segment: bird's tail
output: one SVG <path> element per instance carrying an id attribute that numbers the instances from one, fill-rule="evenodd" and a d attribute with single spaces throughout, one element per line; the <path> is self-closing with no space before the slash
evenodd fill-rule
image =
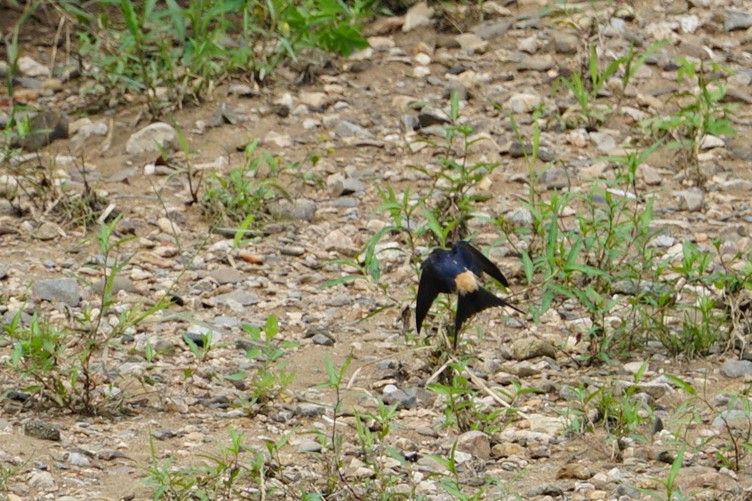
<path id="1" fill-rule="evenodd" d="M 524 312 L 488 291 L 480 287 L 474 291 L 466 294 L 460 294 L 458 298 L 458 303 L 455 324 L 455 346 L 456 346 L 459 333 L 464 322 L 477 313 L 489 308 L 497 306 L 507 306 L 519 312 L 524 314 Z"/>

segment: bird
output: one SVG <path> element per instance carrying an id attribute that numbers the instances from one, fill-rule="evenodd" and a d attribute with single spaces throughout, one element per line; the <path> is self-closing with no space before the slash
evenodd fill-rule
<path id="1" fill-rule="evenodd" d="M 481 287 L 478 280 L 485 272 L 507 288 L 509 283 L 497 266 L 486 257 L 481 252 L 466 241 L 458 241 L 448 250 L 440 248 L 434 249 L 421 264 L 421 271 L 416 304 L 416 329 L 419 335 L 424 320 L 433 302 L 440 293 L 454 293 L 458 294 L 457 310 L 455 318 L 455 347 L 462 324 L 471 317 L 482 310 L 496 306 L 507 306 L 523 314 L 521 310 Z"/>

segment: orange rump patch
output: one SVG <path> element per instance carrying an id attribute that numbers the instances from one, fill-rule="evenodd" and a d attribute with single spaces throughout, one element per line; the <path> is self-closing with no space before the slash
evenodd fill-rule
<path id="1" fill-rule="evenodd" d="M 474 274 L 470 271 L 466 271 L 456 276 L 455 281 L 458 293 L 463 295 L 474 292 L 479 288 L 478 283 L 476 278 Z"/>

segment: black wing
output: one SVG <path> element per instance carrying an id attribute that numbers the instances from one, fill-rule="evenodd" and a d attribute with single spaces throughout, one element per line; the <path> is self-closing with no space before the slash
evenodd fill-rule
<path id="1" fill-rule="evenodd" d="M 489 275 L 506 287 L 508 287 L 509 283 L 497 266 L 478 250 L 467 242 L 463 241 L 459 241 L 455 245 L 466 258 L 471 259 L 473 263 L 477 264 L 481 270 Z"/>
<path id="2" fill-rule="evenodd" d="M 430 264 L 422 270 L 418 289 L 416 307 L 416 327 L 417 333 L 420 333 L 421 327 L 431 305 L 440 292 L 449 292 L 446 288 L 445 284 L 437 274 L 436 270 Z"/>

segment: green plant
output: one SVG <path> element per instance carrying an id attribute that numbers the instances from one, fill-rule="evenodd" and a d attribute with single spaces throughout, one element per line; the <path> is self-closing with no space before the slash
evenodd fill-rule
<path id="1" fill-rule="evenodd" d="M 299 343 L 286 340 L 280 337 L 279 321 L 276 315 L 272 314 L 267 317 L 264 326 L 258 327 L 246 323 L 241 327 L 247 336 L 250 346 L 246 353 L 247 358 L 254 360 L 258 365 L 250 379 L 246 371 L 238 371 L 227 377 L 231 380 L 248 380 L 250 387 L 247 401 L 243 403 L 244 408 L 253 413 L 257 413 L 287 389 L 295 378 L 295 373 L 287 368 L 288 363 L 282 360 L 287 350 L 297 347 Z"/>
<path id="2" fill-rule="evenodd" d="M 85 73 L 98 82 L 98 86 L 87 90 L 98 98 L 102 96 L 117 100 L 127 92 L 144 94 L 151 115 L 160 116 L 172 106 L 180 106 L 187 100 L 199 100 L 211 92 L 226 75 L 241 71 L 251 72 L 259 82 L 266 80 L 281 63 L 295 59 L 303 50 L 321 50 L 347 55 L 356 49 L 366 47 L 367 43 L 360 35 L 360 24 L 370 12 L 369 1 L 344 2 L 337 0 L 307 0 L 299 3 L 286 0 L 227 0 L 216 2 L 206 0 L 168 1 L 163 4 L 153 0 L 138 3 L 130 0 L 102 0 L 100 12 L 84 8 L 73 2 L 62 2 L 63 13 L 76 19 L 79 24 L 78 40 L 81 54 L 88 63 L 84 68 Z"/>
<path id="3" fill-rule="evenodd" d="M 656 116 L 643 122 L 643 126 L 652 134 L 659 137 L 668 136 L 671 140 L 666 146 L 678 150 L 680 163 L 685 166 L 685 174 L 692 176 L 702 185 L 705 175 L 701 172 L 699 156 L 703 143 L 708 136 L 732 136 L 737 134 L 731 119 L 737 106 L 723 101 L 727 88 L 720 81 L 718 74 L 726 74 L 730 72 L 728 68 L 713 62 L 707 63 L 690 61 L 684 58 L 678 58 L 680 67 L 677 73 L 677 80 L 679 84 L 687 82 L 694 87 L 689 90 L 675 93 L 674 98 L 680 107 L 670 116 Z"/>
<path id="4" fill-rule="evenodd" d="M 637 489 L 654 499 L 664 501 L 682 501 L 690 498 L 683 495 L 676 485 L 676 478 L 682 466 L 686 449 L 681 448 L 672 462 L 671 467 L 665 479 L 655 479 L 665 488 L 665 492 L 657 492 L 654 490 L 639 488 Z"/>
<path id="5" fill-rule="evenodd" d="M 268 219 L 267 206 L 271 201 L 281 198 L 289 199 L 287 192 L 277 179 L 285 171 L 297 167 L 294 165 L 281 167 L 278 160 L 264 150 L 257 155 L 258 140 L 254 140 L 245 147 L 245 161 L 243 165 L 233 168 L 225 175 L 213 171 L 206 183 L 202 204 L 202 209 L 208 218 L 220 224 L 242 224 L 247 227 L 260 223 Z M 267 177 L 259 173 L 263 161 L 270 173 Z"/>
<path id="6" fill-rule="evenodd" d="M 229 446 L 219 448 L 218 454 L 197 454 L 204 461 L 201 466 L 176 467 L 175 456 L 170 456 L 163 463 L 159 460 L 153 436 L 150 436 L 150 448 L 151 458 L 145 482 L 153 491 L 153 499 L 192 500 L 233 499 L 244 498 L 251 492 L 259 493 L 261 496 L 281 494 L 277 489 L 268 487 L 266 481 L 275 474 L 274 456 L 269 461 L 262 451 L 249 449 L 243 443 L 244 435 L 231 428 L 229 432 L 231 441 Z M 278 459 L 278 452 L 289 440 L 291 433 L 287 433 L 278 442 L 267 444 L 268 449 L 274 452 Z"/>
<path id="7" fill-rule="evenodd" d="M 473 138 L 474 128 L 461 122 L 459 95 L 452 92 L 448 117 L 449 122 L 444 128 L 445 132 L 443 144 L 429 139 L 425 141 L 440 153 L 435 166 L 410 166 L 431 179 L 432 185 L 428 193 L 421 198 L 426 225 L 434 242 L 441 246 L 467 237 L 467 224 L 477 203 L 487 200 L 488 196 L 476 193 L 478 183 L 485 177 L 489 175 L 498 167 L 499 163 L 482 161 L 470 163 L 468 157 L 469 151 L 474 144 L 487 139 L 481 137 Z M 423 234 L 419 228 L 418 235 Z"/>
<path id="8" fill-rule="evenodd" d="M 96 304 L 89 304 L 81 314 L 72 317 L 72 326 L 57 326 L 38 314 L 34 315 L 28 327 L 20 323 L 20 311 L 10 325 L 4 327 L 5 335 L 14 347 L 7 365 L 22 382 L 30 381 L 26 390 L 71 411 L 89 414 L 110 410 L 105 404 L 111 403 L 103 386 L 112 383 L 107 379 L 106 353 L 112 343 L 151 316 L 168 306 L 168 300 L 160 301 L 147 309 L 139 305 L 129 308 L 117 308 L 114 296 L 114 281 L 127 264 L 129 256 L 122 257 L 116 253 L 130 238 L 114 239 L 113 233 L 119 217 L 110 223 L 100 225 L 100 231 L 97 239 L 102 257 L 101 271 L 102 279 L 101 292 Z M 116 322 L 104 322 L 110 315 L 117 312 Z M 115 408 L 123 403 L 116 399 Z"/>
<path id="9" fill-rule="evenodd" d="M 471 386 L 470 382 L 464 374 L 468 369 L 466 363 L 455 360 L 447 364 L 448 373 L 444 378 L 449 382 L 426 385 L 428 390 L 443 398 L 444 408 L 444 426 L 448 427 L 455 426 L 461 431 L 478 430 L 490 433 L 498 431 L 502 426 L 501 422 L 505 412 L 499 408 L 488 409 L 477 401 L 480 392 Z"/>

